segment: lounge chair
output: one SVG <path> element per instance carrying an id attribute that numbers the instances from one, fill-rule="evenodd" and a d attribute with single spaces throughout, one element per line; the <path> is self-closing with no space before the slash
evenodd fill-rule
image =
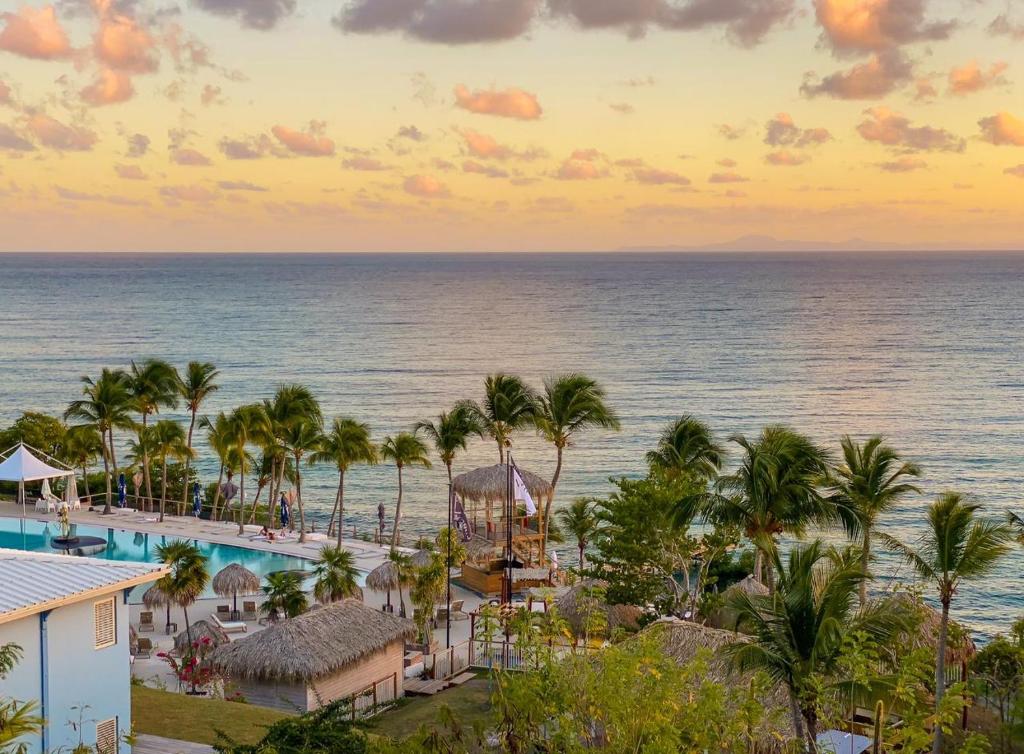
<path id="1" fill-rule="evenodd" d="M 152 640 L 147 637 L 140 637 L 137 643 L 137 647 L 134 656 L 137 658 L 150 658 L 152 654 L 153 646 Z"/>
<path id="2" fill-rule="evenodd" d="M 469 616 L 464 611 L 464 602 L 463 598 L 458 600 L 453 600 L 450 606 L 452 620 L 468 620 Z"/>
<path id="3" fill-rule="evenodd" d="M 230 605 L 218 605 L 216 608 L 216 612 L 217 616 L 224 620 L 230 620 L 230 614 L 231 612 Z"/>
<path id="4" fill-rule="evenodd" d="M 138 630 L 140 632 L 155 632 L 155 626 L 153 620 L 153 613 L 148 611 L 144 611 L 140 613 L 140 620 Z"/>
<path id="5" fill-rule="evenodd" d="M 211 618 L 217 626 L 221 628 L 226 633 L 247 632 L 247 626 L 245 622 L 241 621 L 222 620 L 217 613 L 211 615 Z"/>
<path id="6" fill-rule="evenodd" d="M 258 611 L 256 602 L 252 601 L 243 601 L 242 620 L 245 621 L 258 621 Z"/>

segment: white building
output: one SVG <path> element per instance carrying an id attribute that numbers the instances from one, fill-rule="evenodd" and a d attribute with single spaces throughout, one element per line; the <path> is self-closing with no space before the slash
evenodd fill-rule
<path id="1" fill-rule="evenodd" d="M 162 565 L 106 560 L 0 549 L 0 645 L 14 643 L 20 647 L 22 658 L 0 686 L 0 696 L 38 703 L 37 713 L 46 720 L 41 733 L 28 742 L 29 754 L 70 750 L 80 742 L 95 747 L 104 754 L 128 751 L 121 741 L 131 730 L 131 702 L 128 593 L 135 586 L 158 579 L 167 572 Z"/>

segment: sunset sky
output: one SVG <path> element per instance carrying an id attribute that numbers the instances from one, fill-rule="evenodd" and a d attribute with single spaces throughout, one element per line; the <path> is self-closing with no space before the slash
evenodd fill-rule
<path id="1" fill-rule="evenodd" d="M 0 9 L 0 250 L 571 250 L 694 246 L 754 235 L 807 241 L 891 243 L 936 247 L 1020 247 L 1024 238 L 1024 10 L 1011 0 L 181 0 L 58 0 L 52 5 L 3 0 Z"/>

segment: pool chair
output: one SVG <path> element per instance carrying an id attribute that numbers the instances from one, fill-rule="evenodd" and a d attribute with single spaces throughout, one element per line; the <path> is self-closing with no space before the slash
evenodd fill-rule
<path id="1" fill-rule="evenodd" d="M 147 637 L 142 637 L 138 639 L 137 648 L 134 655 L 136 659 L 143 659 L 152 657 L 153 644 L 151 639 Z"/>
<path id="2" fill-rule="evenodd" d="M 256 602 L 252 601 L 243 601 L 242 620 L 245 621 L 258 621 L 258 611 Z"/>
<path id="3" fill-rule="evenodd" d="M 239 621 L 222 620 L 218 614 L 211 614 L 211 620 L 226 633 L 247 632 L 247 627 L 246 623 Z"/>
<path id="4" fill-rule="evenodd" d="M 231 610 L 229 605 L 218 605 L 216 608 L 216 612 L 217 616 L 223 620 L 230 620 L 230 614 Z"/>
<path id="5" fill-rule="evenodd" d="M 153 612 L 144 611 L 140 613 L 140 620 L 138 630 L 140 632 L 155 632 L 155 626 L 153 622 Z"/>

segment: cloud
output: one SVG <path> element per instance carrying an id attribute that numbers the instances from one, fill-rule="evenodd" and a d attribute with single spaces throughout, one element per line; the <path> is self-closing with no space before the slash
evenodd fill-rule
<path id="1" fill-rule="evenodd" d="M 445 185 L 432 176 L 422 175 L 413 175 L 406 178 L 403 184 L 403 188 L 405 192 L 411 195 L 423 198 L 446 198 L 450 196 L 450 191 Z"/>
<path id="2" fill-rule="evenodd" d="M 624 102 L 619 103 L 610 103 L 609 105 L 610 109 L 620 114 L 627 115 L 635 113 L 635 109 L 631 104 Z"/>
<path id="3" fill-rule="evenodd" d="M 171 152 L 171 161 L 175 164 L 183 166 L 200 167 L 210 166 L 212 163 L 210 159 L 196 150 L 188 148 L 179 148 Z"/>
<path id="4" fill-rule="evenodd" d="M 31 142 L 24 138 L 12 129 L 9 125 L 0 123 L 0 150 L 19 151 L 23 152 L 34 151 L 35 147 Z"/>
<path id="5" fill-rule="evenodd" d="M 668 185 L 687 186 L 691 184 L 691 180 L 676 172 L 668 170 L 645 166 L 633 169 L 632 174 L 633 179 L 639 183 L 646 185 Z"/>
<path id="6" fill-rule="evenodd" d="M 765 158 L 766 163 L 775 166 L 795 167 L 809 162 L 811 158 L 807 155 L 794 153 L 784 149 L 775 152 L 769 153 Z"/>
<path id="7" fill-rule="evenodd" d="M 0 34 L 0 49 L 25 57 L 39 59 L 50 60 L 68 57 L 73 53 L 67 34 L 58 21 L 54 7 L 50 5 L 35 9 L 26 5 L 21 7 L 16 13 L 8 12 L 0 14 L 0 19 L 5 25 Z"/>
<path id="8" fill-rule="evenodd" d="M 708 182 L 714 184 L 740 183 L 749 181 L 749 179 L 743 176 L 733 172 L 718 172 L 713 174 L 709 177 Z"/>
<path id="9" fill-rule="evenodd" d="M 131 164 L 127 165 L 123 164 L 118 164 L 114 166 L 116 174 L 121 178 L 127 180 L 146 180 L 147 176 L 138 165 Z"/>
<path id="10" fill-rule="evenodd" d="M 505 160 L 514 155 L 514 150 L 497 142 L 494 138 L 471 129 L 455 129 L 463 139 L 466 149 L 474 156 L 487 159 Z"/>
<path id="11" fill-rule="evenodd" d="M 856 52 L 880 52 L 893 49 L 908 43 L 920 41 L 933 41 L 946 39 L 957 26 L 955 21 L 931 21 L 925 18 L 927 0 L 814 0 L 816 16 L 823 29 L 823 36 L 837 53 Z"/>
<path id="12" fill-rule="evenodd" d="M 808 76 L 801 87 L 801 92 L 808 97 L 823 95 L 841 99 L 871 99 L 883 97 L 913 78 L 913 66 L 897 49 L 872 55 L 870 59 L 865 62 L 857 64 L 847 70 L 833 73 L 818 82 L 813 75 Z"/>
<path id="13" fill-rule="evenodd" d="M 216 198 L 216 194 L 203 186 L 195 185 L 176 185 L 172 186 L 162 186 L 159 190 L 160 195 L 171 203 L 183 202 L 206 203 L 212 201 Z"/>
<path id="14" fill-rule="evenodd" d="M 11 104 L 12 102 L 11 91 L 12 93 L 11 87 L 0 79 L 0 104 Z"/>
<path id="15" fill-rule="evenodd" d="M 732 168 L 736 167 L 738 163 L 734 160 L 730 158 L 724 158 L 717 161 L 718 165 L 725 168 Z"/>
<path id="16" fill-rule="evenodd" d="M 735 126 L 726 123 L 717 125 L 716 129 L 720 136 L 731 141 L 737 140 L 743 137 L 746 132 L 746 128 L 741 126 Z"/>
<path id="17" fill-rule="evenodd" d="M 1005 36 L 1018 41 L 1024 40 L 1024 23 L 1012 21 L 1008 15 L 1004 14 L 995 18 L 988 27 L 989 34 Z"/>
<path id="18" fill-rule="evenodd" d="M 537 212 L 557 214 L 574 212 L 576 208 L 575 204 L 570 200 L 561 196 L 546 196 L 536 198 L 530 205 L 530 209 Z"/>
<path id="19" fill-rule="evenodd" d="M 915 91 L 914 101 L 927 101 L 933 99 L 938 96 L 938 92 L 929 78 L 921 78 L 914 81 Z"/>
<path id="20" fill-rule="evenodd" d="M 69 201 L 86 202 L 102 202 L 122 206 L 138 206 L 145 205 L 147 202 L 116 195 L 105 195 L 93 193 L 88 193 L 66 188 L 61 186 L 54 186 L 54 189 L 59 198 Z"/>
<path id="21" fill-rule="evenodd" d="M 151 142 L 148 136 L 140 133 L 136 133 L 126 137 L 127 143 L 127 156 L 132 157 L 139 157 L 143 156 L 147 153 Z"/>
<path id="22" fill-rule="evenodd" d="M 340 30 L 352 33 L 373 33 L 400 32 L 418 40 L 452 45 L 510 40 L 520 36 L 528 30 L 542 4 L 541 0 L 434 0 L 354 0 L 332 19 L 332 23 Z"/>
<path id="23" fill-rule="evenodd" d="M 237 160 L 249 160 L 262 158 L 274 147 L 267 135 L 258 135 L 260 136 L 235 138 L 225 137 L 218 143 L 218 147 L 223 154 L 230 159 Z"/>
<path id="24" fill-rule="evenodd" d="M 410 140 L 416 142 L 423 142 L 429 137 L 414 125 L 400 127 L 396 135 L 396 138 L 401 138 Z"/>
<path id="25" fill-rule="evenodd" d="M 802 129 L 797 127 L 792 117 L 786 113 L 780 113 L 766 123 L 764 142 L 771 146 L 788 146 L 803 147 L 819 145 L 831 140 L 832 136 L 826 128 L 818 128 Z"/>
<path id="26" fill-rule="evenodd" d="M 499 91 L 494 89 L 471 91 L 462 84 L 456 86 L 454 91 L 456 106 L 473 113 L 525 120 L 534 120 L 539 118 L 543 112 L 536 95 L 514 87 Z"/>
<path id="27" fill-rule="evenodd" d="M 296 0 L 192 0 L 193 5 L 212 14 L 228 18 L 235 18 L 243 27 L 260 30 L 269 30 L 276 26 L 281 19 L 293 13 L 296 8 Z"/>
<path id="28" fill-rule="evenodd" d="M 475 161 L 469 160 L 463 161 L 462 169 L 464 173 L 478 174 L 483 175 L 489 178 L 508 178 L 510 173 L 492 165 L 485 165 Z"/>
<path id="29" fill-rule="evenodd" d="M 903 173 L 912 172 L 916 170 L 927 168 L 927 163 L 921 158 L 905 155 L 894 160 L 878 163 L 878 167 L 884 171 L 894 173 Z"/>
<path id="30" fill-rule="evenodd" d="M 224 104 L 225 100 L 222 95 L 222 89 L 218 86 L 208 84 L 203 87 L 200 97 L 200 101 L 203 106 L 210 106 L 216 104 Z"/>
<path id="31" fill-rule="evenodd" d="M 1004 111 L 982 119 L 978 122 L 982 132 L 982 138 L 990 144 L 1001 146 L 1005 145 L 1024 146 L 1024 121 Z"/>
<path id="32" fill-rule="evenodd" d="M 387 171 L 392 167 L 383 163 L 378 159 L 363 155 L 358 155 L 353 157 L 343 160 L 342 164 L 346 169 L 361 171 Z"/>
<path id="33" fill-rule="evenodd" d="M 94 106 L 99 106 L 119 103 L 129 100 L 134 94 L 134 88 L 128 75 L 120 71 L 113 70 L 109 68 L 102 68 L 93 83 L 81 90 L 80 95 L 83 101 Z"/>
<path id="34" fill-rule="evenodd" d="M 656 85 L 656 80 L 654 76 L 648 75 L 649 76 L 626 79 L 619 82 L 620 85 L 632 88 L 636 88 L 652 86 Z"/>
<path id="35" fill-rule="evenodd" d="M 564 161 L 555 174 L 555 177 L 561 180 L 594 180 L 605 176 L 607 171 L 592 161 L 573 159 L 570 158 Z"/>
<path id="36" fill-rule="evenodd" d="M 965 141 L 944 129 L 928 126 L 913 127 L 908 118 L 885 107 L 880 106 L 864 111 L 869 117 L 857 126 L 857 130 L 865 140 L 877 142 L 890 146 L 922 151 L 938 151 L 961 152 L 965 150 Z"/>
<path id="37" fill-rule="evenodd" d="M 92 131 L 81 127 L 66 125 L 42 113 L 36 113 L 29 118 L 27 127 L 43 145 L 59 151 L 90 151 L 98 139 Z"/>
<path id="38" fill-rule="evenodd" d="M 218 182 L 218 186 L 223 190 L 230 191 L 261 192 L 267 192 L 268 188 L 246 181 L 237 181 L 223 180 Z"/>
<path id="39" fill-rule="evenodd" d="M 116 12 L 111 6 L 110 0 L 96 0 L 97 9 L 100 15 L 100 25 L 94 40 L 94 51 L 97 59 L 109 68 L 128 73 L 138 74 L 155 72 L 160 67 L 156 39 L 132 17 Z"/>
<path id="40" fill-rule="evenodd" d="M 997 62 L 992 64 L 987 71 L 982 70 L 976 60 L 965 65 L 951 70 L 948 77 L 950 94 L 962 96 L 978 92 L 990 87 L 1003 85 L 1007 83 L 1006 78 L 1002 75 L 1008 67 L 1007 62 Z"/>
<path id="41" fill-rule="evenodd" d="M 281 125 L 277 125 L 272 128 L 273 135 L 290 151 L 299 155 L 316 157 L 333 156 L 335 152 L 335 143 L 322 134 L 327 124 L 321 121 L 311 121 L 307 131 L 296 131 Z"/>
<path id="42" fill-rule="evenodd" d="M 1004 171 L 1005 174 L 1013 176 L 1024 179 L 1024 164 L 1021 164 L 1014 167 L 1006 168 Z"/>

